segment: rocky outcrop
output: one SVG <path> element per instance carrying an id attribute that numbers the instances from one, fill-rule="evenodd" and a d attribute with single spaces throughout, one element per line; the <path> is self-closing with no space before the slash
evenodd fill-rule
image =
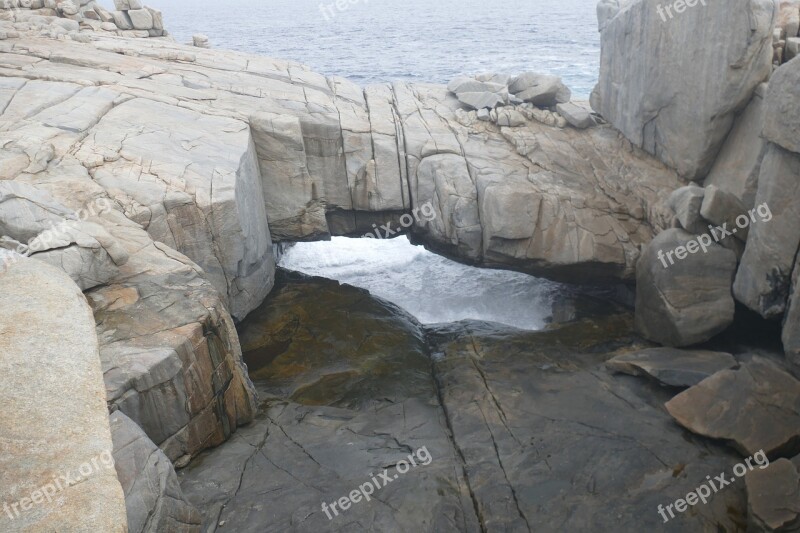
<path id="1" fill-rule="evenodd" d="M 637 328 L 646 338 L 667 346 L 688 346 L 709 340 L 733 323 L 735 304 L 730 289 L 736 267 L 736 257 L 732 252 L 713 242 L 709 236 L 702 244 L 691 234 L 679 229 L 670 229 L 658 235 L 647 247 L 643 253 L 637 268 L 636 321 Z"/>
<path id="2" fill-rule="evenodd" d="M 103 531 L 124 533 L 127 529 L 123 492 L 114 469 L 111 438 L 97 342 L 91 312 L 81 291 L 65 273 L 40 261 L 20 257 L 0 277 L 0 370 L 4 376 L 0 394 L 3 408 L 0 412 L 0 470 L 4 473 L 0 499 L 4 504 L 0 519 L 0 528 L 4 531 Z"/>
<path id="3" fill-rule="evenodd" d="M 91 32 L 118 35 L 130 38 L 162 37 L 168 35 L 164 27 L 162 14 L 159 10 L 144 6 L 141 0 L 114 0 L 116 11 L 107 10 L 95 0 L 3 0 L 0 4 L 0 40 L 17 37 L 21 34 L 40 34 L 57 38 L 68 38 L 80 42 L 88 42 L 92 39 Z M 6 22 L 14 22 L 8 26 Z"/>
<path id="4" fill-rule="evenodd" d="M 672 399 L 666 405 L 667 410 L 680 424 L 694 432 L 711 438 L 727 440 L 744 455 L 751 455 L 763 450 L 768 456 L 785 455 L 792 456 L 800 452 L 800 407 L 796 401 L 800 392 L 800 382 L 773 362 L 756 356 L 736 370 L 723 370 Z"/>
<path id="5" fill-rule="evenodd" d="M 746 106 L 757 86 L 768 78 L 772 68 L 772 32 L 775 6 L 773 0 L 747 0 L 735 10 L 721 3 L 693 6 L 678 14 L 666 10 L 655 0 L 603 0 L 598 8 L 602 45 L 600 80 L 592 95 L 592 107 L 636 145 L 659 158 L 688 180 L 703 180 L 711 168 L 726 136 L 732 127 L 736 113 Z"/>
<path id="6" fill-rule="evenodd" d="M 178 533 L 200 533 L 201 517 L 199 511 L 186 502 L 179 485 L 177 477 L 171 462 L 134 422 L 118 410 L 109 417 L 114 447 L 113 453 L 116 471 L 125 495 L 129 533 L 156 533 L 167 531 Z"/>
<path id="7" fill-rule="evenodd" d="M 146 228 L 151 237 L 183 253 L 198 264 L 227 301 L 234 316 L 241 319 L 267 294 L 272 263 L 267 226 L 275 241 L 315 240 L 333 235 L 360 235 L 432 201 L 437 219 L 413 227 L 415 238 L 433 249 L 469 263 L 507 268 L 578 282 L 632 280 L 639 247 L 670 222 L 662 199 L 680 184 L 675 174 L 626 142 L 608 125 L 578 131 L 558 114 L 522 103 L 491 124 L 465 113 L 444 87 L 400 84 L 362 89 L 340 78 L 326 79 L 299 65 L 235 53 L 185 47 L 168 42 L 113 39 L 96 34 L 90 44 L 60 42 L 55 53 L 49 40 L 27 39 L 10 40 L 5 52 L 21 63 L 5 72 L 9 105 L 3 120 L 10 120 L 3 160 L 11 178 L 35 183 L 74 157 L 123 209 L 127 217 Z M 54 147 L 46 169 L 38 173 L 25 172 L 31 160 L 23 140 L 33 136 Z M 518 199 L 512 208 L 499 204 L 511 197 Z M 68 112 L 82 104 L 81 114 Z M 55 93 L 67 97 L 52 102 Z"/>

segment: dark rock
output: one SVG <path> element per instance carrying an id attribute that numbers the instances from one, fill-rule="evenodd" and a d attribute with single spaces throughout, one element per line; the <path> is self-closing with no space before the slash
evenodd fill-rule
<path id="1" fill-rule="evenodd" d="M 693 351 L 668 348 L 653 348 L 617 356 L 606 362 L 606 366 L 616 371 L 636 376 L 645 375 L 650 377 L 665 385 L 676 387 L 690 387 L 695 385 L 719 371 L 736 367 L 738 363 L 730 354 L 717 352 L 697 350 Z"/>
<path id="2" fill-rule="evenodd" d="M 800 475 L 794 463 L 782 457 L 765 468 L 757 468 L 748 473 L 745 478 L 748 503 L 748 531 L 763 532 L 795 532 L 800 531 Z"/>
<path id="3" fill-rule="evenodd" d="M 800 382 L 774 363 L 761 357 L 755 357 L 752 361 L 742 364 L 739 369 L 722 371 L 675 397 L 666 404 L 667 411 L 681 424 L 692 432 L 712 438 L 727 440 L 744 455 L 751 455 L 763 449 L 770 457 L 785 454 L 795 455 L 800 449 Z"/>
<path id="4" fill-rule="evenodd" d="M 735 254 L 716 244 L 707 245 L 705 252 L 698 243 L 696 237 L 680 229 L 670 229 L 659 234 L 647 247 L 638 261 L 637 271 L 636 324 L 638 330 L 648 339 L 666 346 L 688 346 L 709 340 L 733 323 L 735 304 L 730 291 L 736 267 Z M 689 253 L 693 247 L 696 253 Z"/>
<path id="5" fill-rule="evenodd" d="M 242 325 L 242 339 L 263 403 L 256 423 L 237 432 L 227 444 L 200 457 L 179 474 L 188 499 L 204 510 L 206 531 L 254 532 L 317 531 L 479 531 L 478 523 L 460 462 L 448 435 L 445 416 L 440 406 L 421 327 L 403 311 L 356 288 L 334 282 L 280 271 L 273 296 Z M 373 493 L 370 501 L 362 500 L 335 516 L 328 506 L 329 519 L 321 505 L 335 503 L 387 469 L 392 481 Z M 413 453 L 419 465 L 400 475 L 396 466 Z"/>
<path id="6" fill-rule="evenodd" d="M 467 477 L 486 531 L 735 531 L 744 518 L 743 487 L 733 487 L 716 495 L 706 506 L 699 506 L 665 524 L 657 509 L 683 497 L 708 475 L 728 470 L 736 460 L 729 453 L 687 440 L 656 402 L 650 403 L 655 392 L 647 381 L 611 376 L 600 367 L 606 352 L 633 341 L 630 316 L 618 315 L 592 320 L 584 320 L 545 332 L 523 332 L 469 323 L 444 326 L 433 331 L 430 338 L 435 345 L 435 369 L 441 395 L 459 453 L 465 458 Z"/>

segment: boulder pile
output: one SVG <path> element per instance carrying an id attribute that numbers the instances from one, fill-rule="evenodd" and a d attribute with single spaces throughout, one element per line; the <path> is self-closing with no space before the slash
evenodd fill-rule
<path id="1" fill-rule="evenodd" d="M 570 125 L 581 130 L 597 125 L 597 121 L 588 103 L 571 102 L 571 91 L 558 76 L 528 72 L 514 77 L 503 74 L 483 74 L 473 77 L 463 76 L 453 79 L 446 88 L 468 109 L 477 111 L 477 120 L 492 122 L 502 127 L 517 127 L 525 124 L 525 118 L 561 128 Z"/>
<path id="2" fill-rule="evenodd" d="M 0 0 L 0 40 L 28 35 L 41 35 L 53 38 L 68 38 L 81 42 L 88 42 L 92 39 L 90 31 L 102 34 L 112 34 L 132 38 L 162 37 L 169 35 L 164 28 L 162 13 L 158 10 L 144 6 L 141 0 L 114 0 L 116 11 L 109 11 L 94 0 Z"/>

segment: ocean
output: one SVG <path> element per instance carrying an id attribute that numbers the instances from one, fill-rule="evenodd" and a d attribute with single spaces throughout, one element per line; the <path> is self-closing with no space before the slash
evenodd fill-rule
<path id="1" fill-rule="evenodd" d="M 532 71 L 559 75 L 573 91 L 574 98 L 587 99 L 598 77 L 600 48 L 594 0 L 404 0 L 343 0 L 338 4 L 316 0 L 147 0 L 148 5 L 162 10 L 168 30 L 179 42 L 190 42 L 193 34 L 202 33 L 209 36 L 212 46 L 298 61 L 325 75 L 340 75 L 362 85 L 402 80 L 445 84 L 458 75 L 494 72 L 511 74 Z M 480 269 L 461 265 L 414 246 L 404 237 L 392 240 L 334 238 L 331 242 L 297 243 L 281 260 L 282 267 L 363 287 L 409 311 L 423 323 L 449 322 L 464 319 L 488 320 L 530 330 L 543 329 L 552 316 L 560 290 L 556 284 L 520 273 Z"/>
<path id="2" fill-rule="evenodd" d="M 189 42 L 194 33 L 209 35 L 212 46 L 299 61 L 326 75 L 340 75 L 362 85 L 400 80 L 445 84 L 458 75 L 491 72 L 514 74 L 527 70 L 560 75 L 576 97 L 586 100 L 597 80 L 600 50 L 595 0 L 339 0 L 344 9 L 338 10 L 334 0 L 147 0 L 147 4 L 162 10 L 167 28 L 179 42 Z"/>

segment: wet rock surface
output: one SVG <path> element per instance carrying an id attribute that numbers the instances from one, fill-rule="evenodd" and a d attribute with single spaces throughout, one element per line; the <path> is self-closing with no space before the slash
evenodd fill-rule
<path id="1" fill-rule="evenodd" d="M 738 363 L 732 355 L 725 353 L 695 350 L 680 350 L 669 348 L 652 348 L 615 357 L 607 362 L 606 366 L 616 371 L 635 376 L 644 375 L 651 377 L 664 385 L 675 387 L 689 387 L 697 384 L 719 371 L 737 367 Z"/>
<path id="2" fill-rule="evenodd" d="M 648 381 L 610 373 L 603 364 L 614 352 L 644 345 L 634 332 L 631 313 L 612 306 L 576 306 L 592 312 L 592 318 L 580 313 L 537 333 L 487 323 L 466 322 L 422 328 L 404 312 L 353 287 L 278 271 L 275 295 L 240 327 L 245 353 L 262 400 L 257 420 L 220 448 L 204 453 L 178 474 L 187 499 L 205 513 L 204 531 L 469 531 L 642 530 L 686 531 L 735 530 L 747 519 L 743 487 L 734 487 L 664 525 L 656 507 L 684 496 L 708 475 L 729 469 L 736 457 L 730 449 L 692 437 L 673 422 L 661 405 L 672 395 Z M 392 480 L 373 495 L 328 518 L 322 506 L 345 497 L 385 469 Z M 431 461 L 399 475 L 397 464 L 424 446 Z"/>

